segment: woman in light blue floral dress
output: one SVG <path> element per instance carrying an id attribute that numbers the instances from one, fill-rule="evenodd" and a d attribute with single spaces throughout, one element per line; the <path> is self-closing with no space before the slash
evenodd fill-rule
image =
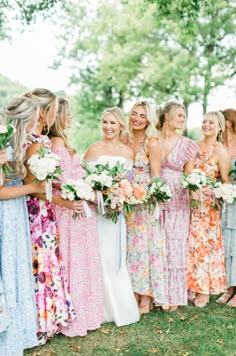
<path id="1" fill-rule="evenodd" d="M 5 177 L 4 185 L 0 185 L 0 275 L 3 283 L 0 287 L 0 298 L 3 306 L 5 298 L 5 330 L 0 331 L 0 355 L 9 356 L 19 356 L 23 355 L 23 350 L 37 345 L 36 329 L 37 323 L 35 296 L 34 291 L 32 267 L 31 244 L 28 217 L 25 196 L 26 194 L 44 192 L 45 190 L 44 184 L 36 184 L 32 183 L 23 186 L 22 183 L 25 173 L 25 169 L 23 163 L 25 157 L 26 137 L 36 125 L 39 111 L 37 106 L 29 99 L 20 97 L 12 100 L 4 110 L 6 117 L 11 118 L 16 130 L 12 144 L 12 150 L 9 145 L 8 153 L 12 168 L 12 172 L 9 176 Z"/>
<path id="2" fill-rule="evenodd" d="M 236 307 L 236 203 L 228 204 L 226 202 L 224 208 L 222 212 L 222 225 L 224 242 L 225 254 L 226 272 L 227 284 L 228 290 L 216 301 L 221 304 L 226 303 L 230 306 Z M 226 124 L 226 129 L 224 137 L 224 144 L 230 156 L 231 160 L 231 169 L 236 170 L 236 109 L 227 109 L 222 112 L 225 118 Z M 231 176 L 231 183 L 236 185 L 236 175 L 234 172 Z"/>

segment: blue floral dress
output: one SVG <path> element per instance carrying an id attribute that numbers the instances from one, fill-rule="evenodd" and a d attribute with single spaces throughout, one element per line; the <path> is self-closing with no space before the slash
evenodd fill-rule
<path id="1" fill-rule="evenodd" d="M 2 291 L 5 294 L 0 292 L 0 297 L 3 305 L 3 297 L 5 297 L 5 311 L 9 321 L 5 325 L 5 330 L 0 333 L 0 355 L 9 356 L 22 356 L 24 349 L 36 346 L 38 343 L 36 335 L 37 329 L 36 308 L 32 268 L 31 242 L 30 237 L 28 217 L 25 197 L 5 200 L 0 200 L 0 273 L 3 284 Z M 19 179 L 12 177 L 11 181 L 5 183 L 6 186 L 18 186 L 23 184 Z"/>

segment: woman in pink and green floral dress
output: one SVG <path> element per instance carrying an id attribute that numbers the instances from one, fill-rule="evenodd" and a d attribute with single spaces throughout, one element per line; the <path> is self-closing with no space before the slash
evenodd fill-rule
<path id="1" fill-rule="evenodd" d="M 153 210 L 145 206 L 139 205 L 127 216 L 128 236 L 128 245 L 127 264 L 134 292 L 139 308 L 140 314 L 148 313 L 152 308 L 152 304 L 160 305 L 164 305 L 168 302 L 167 289 L 167 269 L 165 233 L 160 231 L 159 216 L 155 215 Z M 135 155 L 134 164 L 134 178 L 137 183 L 147 187 L 151 180 L 160 175 L 160 162 L 161 154 L 159 142 L 156 137 L 158 132 L 155 128 L 156 118 L 149 103 L 144 101 L 136 103 L 131 110 L 129 117 L 130 134 L 129 139 Z"/>
<path id="2" fill-rule="evenodd" d="M 46 201 L 45 196 L 41 195 L 27 197 L 27 203 L 29 216 L 33 258 L 33 271 L 35 282 L 36 301 L 38 313 L 38 337 L 40 345 L 44 343 L 55 334 L 59 332 L 61 327 L 66 327 L 75 317 L 75 313 L 68 290 L 66 275 L 64 266 L 59 248 L 59 237 L 52 205 L 50 202 Z M 40 105 L 40 117 L 35 132 L 31 137 L 27 153 L 28 158 L 37 152 L 40 147 L 50 148 L 51 144 L 49 138 L 41 133 L 45 128 L 49 128 L 54 121 L 58 106 L 58 100 L 55 94 L 45 89 L 37 89 L 25 95 Z M 34 178 L 28 170 L 26 181 L 32 181 Z"/>

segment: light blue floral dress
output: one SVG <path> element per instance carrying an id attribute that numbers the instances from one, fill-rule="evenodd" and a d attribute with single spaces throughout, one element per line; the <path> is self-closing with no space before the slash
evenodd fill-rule
<path id="1" fill-rule="evenodd" d="M 225 253 L 226 271 L 227 283 L 227 287 L 236 286 L 236 203 L 228 204 L 226 203 L 224 208 L 222 212 L 222 224 L 224 243 Z M 236 174 L 231 174 L 231 183 L 236 185 Z M 236 156 L 231 161 L 232 169 L 236 169 Z"/>
<path id="2" fill-rule="evenodd" d="M 3 308 L 4 312 L 8 319 L 4 319 L 5 327 L 0 334 L 0 356 L 22 356 L 24 349 L 36 346 L 38 343 L 36 335 L 37 328 L 36 309 L 32 267 L 31 241 L 30 237 L 28 216 L 25 197 L 6 200 L 0 200 L 0 274 L 2 282 L 0 295 Z M 11 176 L 11 181 L 5 183 L 6 186 L 16 186 L 23 185 L 21 181 Z"/>

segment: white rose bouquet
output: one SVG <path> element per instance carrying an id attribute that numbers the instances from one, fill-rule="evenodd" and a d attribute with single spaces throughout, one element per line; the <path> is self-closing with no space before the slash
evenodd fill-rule
<path id="1" fill-rule="evenodd" d="M 182 181 L 182 186 L 185 188 L 195 192 L 199 190 L 200 190 L 200 194 L 202 194 L 202 188 L 208 186 L 212 186 L 212 183 L 210 178 L 206 176 L 206 175 L 202 170 L 198 169 L 193 169 L 192 173 L 189 175 L 183 174 Z M 191 207 L 197 207 L 198 205 L 197 201 L 194 199 L 192 199 L 190 205 L 191 203 Z"/>
<path id="2" fill-rule="evenodd" d="M 150 186 L 148 190 L 148 196 L 147 203 L 151 206 L 155 208 L 154 213 L 155 217 L 158 218 L 159 216 L 159 208 L 158 203 L 162 202 L 163 203 L 170 199 L 172 197 L 172 193 L 170 187 L 163 181 L 158 177 L 157 177 L 151 181 Z"/>
<path id="3" fill-rule="evenodd" d="M 209 179 L 203 171 L 199 169 L 193 169 L 192 173 L 189 175 L 184 174 L 182 180 L 182 186 L 187 189 L 194 191 L 196 191 L 200 189 L 205 186 L 209 185 Z"/>
<path id="4" fill-rule="evenodd" d="M 49 201 L 52 201 L 52 180 L 54 179 L 59 180 L 58 176 L 61 176 L 62 171 L 59 164 L 61 159 L 58 155 L 52 152 L 45 148 L 39 147 L 38 154 L 34 154 L 29 158 L 28 162 L 29 168 L 32 174 L 36 177 L 35 180 L 37 182 L 41 181 L 46 180 L 46 196 Z"/>
<path id="5" fill-rule="evenodd" d="M 124 165 L 117 161 L 114 165 L 110 166 L 108 163 L 104 165 L 102 164 L 95 164 L 91 162 L 89 163 L 84 163 L 83 166 L 86 172 L 85 180 L 91 187 L 97 191 L 98 206 L 98 210 L 105 214 L 104 205 L 104 201 L 103 192 L 109 190 L 112 186 L 120 181 L 128 172 Z"/>
<path id="6" fill-rule="evenodd" d="M 218 198 L 222 203 L 222 200 L 230 204 L 236 201 L 236 185 L 229 183 L 231 184 L 223 184 L 219 182 L 217 182 L 214 186 L 214 193 L 216 198 Z"/>
<path id="7" fill-rule="evenodd" d="M 89 184 L 83 179 L 73 180 L 74 179 L 70 179 L 61 185 L 62 195 L 61 195 L 63 199 L 67 199 L 71 201 L 75 200 L 94 200 L 95 198 L 95 194 L 93 190 Z M 85 213 L 85 217 L 89 218 L 89 217 L 93 216 L 90 209 L 88 205 L 85 201 L 83 201 L 83 206 Z M 79 215 L 78 213 L 74 212 L 73 214 L 73 218 L 76 219 Z"/>
<path id="8" fill-rule="evenodd" d="M 7 121 L 6 125 L 0 125 L 0 148 L 1 150 L 5 150 L 9 145 L 9 143 L 15 132 L 15 127 L 12 125 L 10 120 L 7 120 Z M 0 168 L 0 185 L 4 184 L 3 183 L 3 173 L 6 175 L 10 174 L 12 171 L 11 167 L 6 163 L 4 163 Z"/>

